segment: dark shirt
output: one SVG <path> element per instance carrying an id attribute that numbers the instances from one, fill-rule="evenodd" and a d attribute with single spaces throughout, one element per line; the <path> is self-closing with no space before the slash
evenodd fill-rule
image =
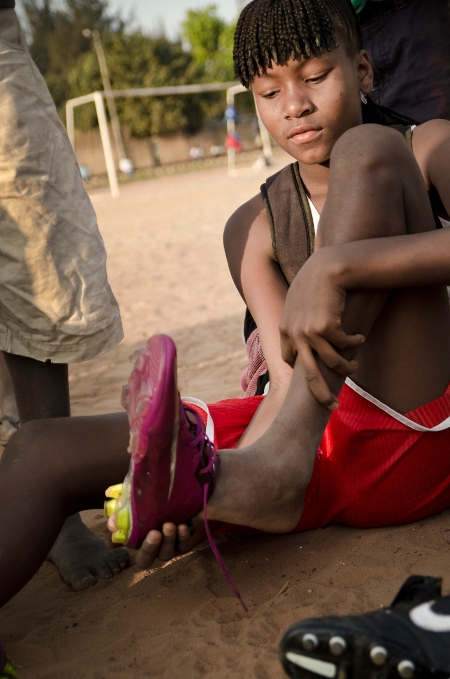
<path id="1" fill-rule="evenodd" d="M 360 15 L 364 46 L 370 55 L 374 69 L 374 90 L 371 96 L 374 101 L 413 118 L 418 123 L 437 118 L 450 118 L 450 10 L 447 0 L 368 0 Z"/>
<path id="2" fill-rule="evenodd" d="M 15 6 L 15 0 L 0 0 L 0 8 L 14 8 Z"/>

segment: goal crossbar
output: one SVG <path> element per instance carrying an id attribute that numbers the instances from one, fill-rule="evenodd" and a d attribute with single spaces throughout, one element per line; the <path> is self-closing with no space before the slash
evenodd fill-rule
<path id="1" fill-rule="evenodd" d="M 119 189 L 112 148 L 108 127 L 104 102 L 105 99 L 125 97 L 147 97 L 203 93 L 208 92 L 226 91 L 228 104 L 234 104 L 234 96 L 239 93 L 248 91 L 241 85 L 231 82 L 196 84 L 150 88 L 141 88 L 101 91 L 96 91 L 92 93 L 71 99 L 66 102 L 66 123 L 68 136 L 73 147 L 75 150 L 74 108 L 91 102 L 95 104 L 110 188 L 113 197 L 118 197 Z M 265 156 L 271 155 L 270 137 L 258 114 L 258 122 L 263 142 Z M 228 164 L 230 175 L 234 169 L 234 149 L 229 148 L 228 153 Z M 228 125 L 228 131 L 234 131 L 234 122 L 227 121 Z"/>

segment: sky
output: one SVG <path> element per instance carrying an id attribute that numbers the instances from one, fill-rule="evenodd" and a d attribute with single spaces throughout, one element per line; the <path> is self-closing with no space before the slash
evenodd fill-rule
<path id="1" fill-rule="evenodd" d="M 199 9 L 212 4 L 217 6 L 218 14 L 228 22 L 234 19 L 243 3 L 238 0 L 127 0 L 125 4 L 123 0 L 109 0 L 110 5 L 113 10 L 121 10 L 125 18 L 129 11 L 133 10 L 137 24 L 146 31 L 154 31 L 163 25 L 168 36 L 172 39 L 180 33 L 180 25 L 188 9 Z M 124 12 L 124 5 L 127 6 Z"/>

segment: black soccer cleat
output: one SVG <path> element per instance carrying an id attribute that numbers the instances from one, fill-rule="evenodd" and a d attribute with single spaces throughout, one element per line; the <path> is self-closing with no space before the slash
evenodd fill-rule
<path id="1" fill-rule="evenodd" d="M 328 617 L 304 620 L 291 627 L 283 637 L 280 648 L 280 659 L 287 674 L 294 679 L 318 679 L 324 677 L 330 679 L 450 679 L 450 596 L 441 597 L 441 579 L 421 576 L 411 576 L 403 585 L 390 607 L 356 616 Z"/>

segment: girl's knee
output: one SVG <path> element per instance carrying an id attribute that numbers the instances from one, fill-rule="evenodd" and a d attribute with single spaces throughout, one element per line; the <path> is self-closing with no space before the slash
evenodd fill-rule
<path id="1" fill-rule="evenodd" d="M 397 170 L 401 167 L 405 169 L 414 163 L 414 158 L 405 140 L 399 131 L 391 128 L 373 124 L 364 124 L 346 131 L 338 140 L 333 149 L 331 157 L 331 167 L 343 170 L 348 178 L 348 173 L 354 173 L 360 176 L 365 173 L 375 176 L 397 176 Z"/>

